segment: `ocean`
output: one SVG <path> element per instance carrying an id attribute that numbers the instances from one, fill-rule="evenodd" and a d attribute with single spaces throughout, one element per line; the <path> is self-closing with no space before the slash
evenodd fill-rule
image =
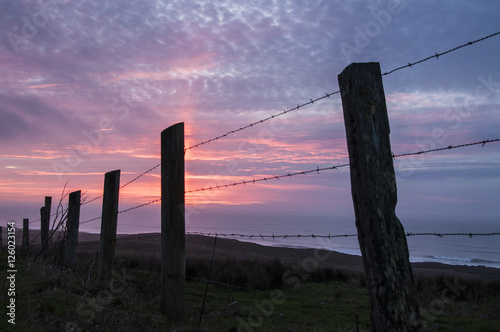
<path id="1" fill-rule="evenodd" d="M 361 255 L 357 237 L 332 237 L 336 235 L 356 234 L 354 217 L 344 216 L 303 215 L 256 211 L 239 212 L 228 209 L 207 208 L 200 211 L 187 207 L 186 232 L 201 232 L 205 234 L 244 234 L 246 237 L 234 236 L 227 237 L 268 246 L 281 246 L 297 248 L 322 248 L 355 255 Z M 409 236 L 407 239 L 411 262 L 437 262 L 454 265 L 478 265 L 500 268 L 500 236 Z M 404 216 L 398 215 L 407 233 L 485 233 L 500 232 L 500 219 L 489 217 Z M 135 212 L 119 215 L 118 233 L 127 234 L 160 232 L 160 220 L 159 206 L 139 209 Z M 87 224 L 81 225 L 80 230 L 89 232 L 98 233 L 100 228 L 100 220 Z M 283 238 L 278 235 L 331 235 L 332 238 L 293 237 Z M 261 238 L 260 235 L 275 235 L 275 238 Z"/>
<path id="2" fill-rule="evenodd" d="M 226 233 L 247 234 L 256 236 L 251 238 L 236 237 L 237 239 L 270 246 L 282 246 L 298 248 L 318 248 L 332 250 L 348 254 L 361 255 L 357 237 L 335 237 L 329 238 L 295 237 L 285 238 L 281 237 L 263 239 L 258 235 L 312 235 L 351 235 L 357 233 L 355 225 L 354 217 L 310 216 L 252 213 L 244 214 L 232 212 L 227 212 L 222 218 L 220 214 L 207 212 L 191 217 L 190 224 L 186 227 L 191 231 Z M 482 265 L 490 267 L 500 268 L 500 236 L 409 236 L 407 239 L 411 262 L 437 262 L 455 265 Z M 407 233 L 483 233 L 500 232 L 500 222 L 492 218 L 473 219 L 464 217 L 399 217 Z"/>

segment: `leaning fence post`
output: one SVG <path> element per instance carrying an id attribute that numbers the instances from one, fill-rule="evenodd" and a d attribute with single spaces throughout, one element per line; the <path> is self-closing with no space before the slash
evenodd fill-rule
<path id="1" fill-rule="evenodd" d="M 51 205 L 52 197 L 46 196 L 45 197 L 45 205 L 41 209 L 41 244 L 42 248 L 48 244 L 49 236 L 50 217 L 51 213 Z"/>
<path id="2" fill-rule="evenodd" d="M 79 227 L 80 210 L 81 196 L 81 191 L 76 191 L 69 194 L 68 210 L 67 229 L 67 234 L 65 252 L 65 260 L 66 264 L 76 264 L 77 258 L 78 235 Z"/>
<path id="3" fill-rule="evenodd" d="M 351 188 L 359 241 L 371 304 L 371 322 L 373 331 L 418 331 L 422 329 L 406 239 L 403 227 L 395 213 L 397 198 L 396 182 L 389 136 L 390 130 L 380 67 L 379 63 L 355 63 L 348 66 L 338 77 L 342 100 L 350 164 Z"/>
<path id="4" fill-rule="evenodd" d="M 115 170 L 105 174 L 104 189 L 102 210 L 99 257 L 98 262 L 98 279 L 101 281 L 105 281 L 110 278 L 113 266 L 116 240 L 117 223 L 120 176 L 120 170 Z"/>
<path id="5" fill-rule="evenodd" d="M 23 248 L 26 253 L 29 249 L 29 219 L 25 218 L 23 220 Z"/>
<path id="6" fill-rule="evenodd" d="M 162 311 L 174 322 L 183 322 L 185 314 L 185 209 L 184 154 L 184 123 L 178 123 L 166 129 L 161 134 L 161 258 Z"/>

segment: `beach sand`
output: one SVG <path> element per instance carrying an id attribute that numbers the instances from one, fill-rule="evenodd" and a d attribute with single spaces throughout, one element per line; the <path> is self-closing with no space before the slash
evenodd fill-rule
<path id="1" fill-rule="evenodd" d="M 217 238 L 214 256 L 215 260 L 235 259 L 264 260 L 271 260 L 278 259 L 285 263 L 303 264 L 304 259 L 306 263 L 312 259 L 317 261 L 319 267 L 328 267 L 356 273 L 363 273 L 362 257 L 333 251 L 309 249 L 299 249 L 284 247 L 275 247 L 259 245 L 254 243 L 224 238 Z M 487 282 L 500 280 L 500 269 L 481 266 L 451 265 L 429 262 L 425 263 L 412 263 L 414 276 L 436 277 L 441 276 L 454 278 L 477 279 Z M 123 256 L 140 258 L 161 257 L 160 250 L 161 237 L 159 233 L 148 233 L 150 234 L 117 235 L 115 257 Z M 214 237 L 187 234 L 186 239 L 186 259 L 198 258 L 211 259 L 214 243 Z M 80 252 L 98 253 L 100 235 L 80 232 L 78 250 Z M 31 230 L 30 240 L 38 236 L 39 230 Z M 3 240 L 3 246 L 6 246 L 6 233 L 4 229 Z M 17 234 L 18 244 L 21 244 L 22 234 Z"/>

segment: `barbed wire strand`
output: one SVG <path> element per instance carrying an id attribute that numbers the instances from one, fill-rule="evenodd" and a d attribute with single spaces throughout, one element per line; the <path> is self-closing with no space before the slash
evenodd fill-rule
<path id="1" fill-rule="evenodd" d="M 406 233 L 407 238 L 408 237 L 413 236 L 435 236 L 439 237 L 452 236 L 468 236 L 471 238 L 474 236 L 496 236 L 500 235 L 500 232 L 486 233 L 463 233 L 465 232 L 459 233 L 410 233 Z"/>
<path id="2" fill-rule="evenodd" d="M 100 220 L 102 218 L 100 217 L 96 217 L 79 223 L 80 225 L 83 224 L 91 222 L 96 220 Z"/>
<path id="3" fill-rule="evenodd" d="M 243 185 L 255 183 L 270 180 L 291 177 L 299 175 L 305 175 L 311 173 L 318 173 L 325 170 L 337 169 L 349 166 L 348 162 L 347 164 L 343 164 L 320 168 L 319 166 L 318 168 L 304 171 L 293 172 L 281 175 L 265 177 L 246 181 L 242 181 L 229 184 L 206 187 L 196 189 L 187 191 L 184 193 L 190 193 L 217 189 L 226 188 L 239 185 Z"/>
<path id="4" fill-rule="evenodd" d="M 302 107 L 313 104 L 318 101 L 329 97 L 335 94 L 341 93 L 340 91 L 336 91 L 331 93 L 325 93 L 325 95 L 315 99 L 311 99 L 307 102 L 302 104 L 298 104 L 297 106 L 281 112 L 277 114 L 271 115 L 263 119 L 254 122 L 247 125 L 234 130 L 229 131 L 223 134 L 218 136 L 201 142 L 189 147 L 185 148 L 185 152 L 198 147 L 212 142 L 228 136 L 228 135 L 233 134 L 238 132 L 255 126 L 276 118 L 293 111 L 298 110 Z"/>
<path id="5" fill-rule="evenodd" d="M 291 238 L 318 238 L 329 239 L 342 238 L 357 237 L 357 234 L 327 234 L 329 235 L 321 234 L 250 234 L 228 233 L 207 232 L 193 231 L 186 231 L 185 234 L 190 235 L 229 238 L 254 239 L 270 239 L 275 240 Z M 419 233 L 411 232 L 407 232 L 404 234 L 408 237 L 417 236 L 434 236 L 438 237 L 455 236 L 467 236 L 471 238 L 474 236 L 500 236 L 500 232 L 480 233 L 463 232 L 453 233 L 423 232 Z M 154 234 L 136 235 L 130 235 L 122 238 L 118 238 L 117 241 L 128 240 L 139 240 L 151 238 L 157 238 L 161 235 L 155 232 Z"/>
<path id="6" fill-rule="evenodd" d="M 124 210 L 118 211 L 118 214 L 125 213 L 142 207 L 150 205 L 157 202 L 161 201 L 161 198 L 159 198 L 154 200 L 153 200 L 146 203 L 142 204 L 129 208 L 128 208 Z"/>
<path id="7" fill-rule="evenodd" d="M 154 170 L 160 166 L 161 166 L 161 163 L 160 163 L 156 165 L 138 175 L 131 180 L 126 183 L 119 188 L 121 189 L 136 181 L 140 178 L 148 173 L 149 173 Z"/>
<path id="8" fill-rule="evenodd" d="M 157 198 L 159 199 L 155 199 L 146 203 L 141 204 L 136 206 L 119 211 L 118 210 L 118 214 L 124 213 L 143 207 L 161 201 L 161 198 Z M 81 222 L 80 223 L 80 224 L 84 224 L 89 222 L 101 219 L 101 217 L 97 217 Z"/>
<path id="9" fill-rule="evenodd" d="M 264 181 L 283 178 L 309 174 L 326 170 L 337 169 L 349 166 L 347 162 L 346 164 L 342 164 L 328 167 L 319 168 L 303 171 L 294 172 L 276 176 L 269 176 L 261 178 L 245 181 L 241 181 L 228 184 L 211 186 L 185 191 L 185 193 L 191 193 L 203 191 L 209 191 L 217 189 L 232 187 L 234 186 L 250 184 Z M 393 154 L 393 158 L 406 157 L 404 156 L 420 155 L 433 152 L 460 148 L 477 145 L 481 145 L 483 146 L 486 144 L 500 141 L 500 139 L 494 139 L 492 140 L 485 140 L 477 142 L 458 145 L 450 145 L 446 147 L 439 148 L 415 152 L 399 154 L 397 155 Z"/>
<path id="10" fill-rule="evenodd" d="M 255 239 L 270 239 L 274 240 L 292 238 L 319 238 L 328 239 L 353 237 L 357 237 L 357 234 L 330 234 L 326 235 L 312 234 L 248 234 L 226 233 L 188 231 L 187 230 L 186 234 L 195 235 L 210 236 L 208 237 L 214 236 L 228 238 Z M 468 233 L 464 232 L 458 233 L 434 233 L 430 232 L 426 233 L 416 233 L 408 232 L 404 234 L 408 237 L 415 236 L 435 236 L 439 237 L 452 236 L 468 236 L 471 238 L 474 236 L 496 236 L 500 235 L 500 232 L 484 233 Z"/>
<path id="11" fill-rule="evenodd" d="M 162 165 L 160 163 L 156 165 L 141 173 L 135 177 L 131 180 L 119 187 L 121 189 L 127 186 L 136 181 L 143 176 L 152 171 Z M 103 195 L 100 195 L 88 201 L 86 201 L 80 205 L 85 205 L 95 201 L 103 197 Z"/>
<path id="12" fill-rule="evenodd" d="M 260 238 L 264 240 L 266 239 L 270 239 L 277 240 L 275 239 L 298 238 L 329 238 L 327 239 L 337 238 L 356 237 L 358 234 L 342 234 L 332 235 L 330 234 L 326 235 L 304 234 L 249 234 L 227 233 L 206 232 L 190 231 L 186 231 L 186 234 L 195 235 L 210 236 L 208 237 L 215 236 L 222 237 L 229 238 L 227 237 L 233 238 L 252 239 L 256 239 Z"/>
<path id="13" fill-rule="evenodd" d="M 451 49 L 441 53 L 437 53 L 424 59 L 417 61 L 413 63 L 408 63 L 407 65 L 396 68 L 388 72 L 383 73 L 382 76 L 391 74 L 392 73 L 401 70 L 405 68 L 409 68 L 413 66 L 424 62 L 429 60 L 433 58 L 439 59 L 440 56 L 453 52 L 464 47 L 466 47 L 485 40 L 493 37 L 500 34 L 500 30 L 499 32 L 494 33 L 485 37 L 469 42 Z"/>
<path id="14" fill-rule="evenodd" d="M 104 195 L 99 195 L 101 196 L 98 196 L 88 201 L 83 202 L 81 205 L 82 206 L 88 204 L 97 200 L 104 197 L 102 196 Z"/>
<path id="15" fill-rule="evenodd" d="M 409 153 L 405 153 L 396 155 L 393 154 L 393 158 L 405 157 L 406 156 L 418 155 L 439 151 L 448 150 L 460 148 L 477 145 L 481 145 L 483 146 L 489 143 L 498 142 L 500 141 L 500 139 L 495 139 L 489 140 L 485 140 L 477 142 L 458 145 L 450 145 L 446 147 L 438 148 L 427 150 Z"/>

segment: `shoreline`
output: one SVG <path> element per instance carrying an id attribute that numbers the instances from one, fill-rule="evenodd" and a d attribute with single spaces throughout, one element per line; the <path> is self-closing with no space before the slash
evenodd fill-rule
<path id="1" fill-rule="evenodd" d="M 287 264 L 301 264 L 312 259 L 321 267 L 328 267 L 354 273 L 364 273 L 361 256 L 349 254 L 328 250 L 308 248 L 296 248 L 280 246 L 269 246 L 246 241 L 217 237 L 214 255 L 215 260 L 234 259 L 239 260 L 270 260 L 278 259 Z M 414 277 L 447 277 L 480 280 L 484 282 L 495 281 L 500 281 L 500 269 L 494 267 L 463 265 L 452 265 L 436 262 L 412 262 L 412 266 Z M 117 234 L 115 257 L 159 258 L 161 254 L 160 246 L 161 240 L 161 233 L 142 233 L 138 234 Z M 215 240 L 212 236 L 186 234 L 186 259 L 211 259 Z M 100 235 L 95 233 L 79 232 L 78 252 L 98 252 Z M 30 230 L 30 240 L 39 234 L 39 230 Z M 22 244 L 22 231 L 18 229 L 17 242 Z M 7 242 L 3 242 L 4 247 Z"/>

